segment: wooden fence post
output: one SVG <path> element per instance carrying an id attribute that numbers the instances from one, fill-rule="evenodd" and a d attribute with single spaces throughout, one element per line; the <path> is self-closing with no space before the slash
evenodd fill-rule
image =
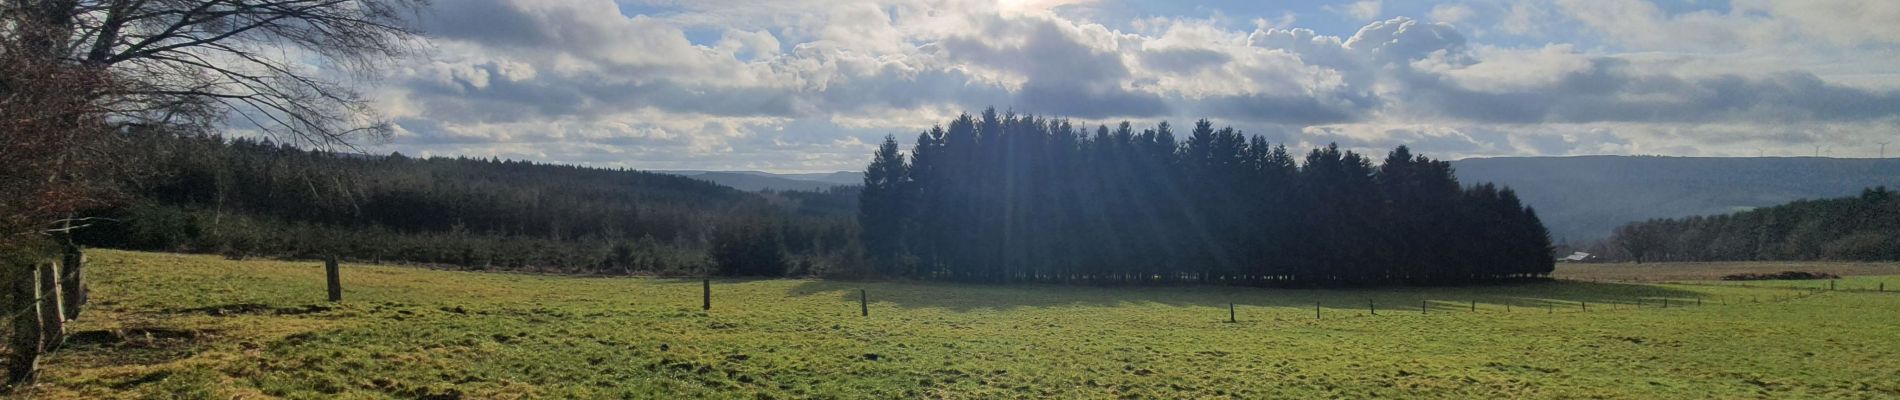
<path id="1" fill-rule="evenodd" d="M 702 277 L 702 291 L 703 297 L 702 310 L 706 310 L 709 311 L 711 307 L 710 282 L 709 277 Z"/>
<path id="2" fill-rule="evenodd" d="M 1376 315 L 1376 306 L 1373 300 L 1368 300 L 1369 311 L 1371 315 L 1377 316 Z"/>
<path id="3" fill-rule="evenodd" d="M 1229 323 L 1237 323 L 1237 318 L 1235 308 L 1235 304 L 1230 302 L 1230 314 Z"/>
<path id="4" fill-rule="evenodd" d="M 79 246 L 70 244 L 65 247 L 61 265 L 63 276 L 62 289 L 63 307 L 65 318 L 69 320 L 76 320 L 84 305 L 88 302 L 89 290 L 86 284 L 83 271 L 87 260 Z"/>
<path id="5" fill-rule="evenodd" d="M 1581 311 L 1586 312 L 1588 312 L 1587 301 L 1581 301 L 1579 302 L 1581 310 Z"/>
<path id="6" fill-rule="evenodd" d="M 62 307 L 59 263 L 48 259 L 38 265 L 39 294 L 40 304 L 39 309 L 42 326 L 41 339 L 44 344 L 42 350 L 50 351 L 59 347 L 63 344 L 65 315 Z"/>
<path id="7" fill-rule="evenodd" d="M 333 302 L 341 302 L 343 293 L 340 279 L 340 270 L 336 255 L 329 255 L 325 260 L 324 264 L 328 294 L 328 301 Z"/>
<path id="8" fill-rule="evenodd" d="M 1428 300 L 1422 300 L 1421 303 L 1421 315 L 1424 315 L 1428 313 L 1427 309 L 1428 305 Z"/>
<path id="9" fill-rule="evenodd" d="M 40 333 L 42 328 L 38 284 L 38 269 L 31 265 L 10 265 L 0 264 L 0 268 L 4 268 L 10 283 L 9 288 L 12 301 L 4 311 L 11 313 L 12 333 L 9 342 L 8 383 L 9 387 L 14 387 L 32 380 L 43 345 Z"/>
<path id="10" fill-rule="evenodd" d="M 868 295 L 865 289 L 860 288 L 861 316 L 868 316 Z"/>
<path id="11" fill-rule="evenodd" d="M 1477 305 L 1477 301 L 1472 299 L 1470 309 L 1471 312 L 1476 312 Z"/>
<path id="12" fill-rule="evenodd" d="M 1321 320 L 1321 302 L 1316 300 L 1315 305 L 1315 316 L 1316 320 Z"/>

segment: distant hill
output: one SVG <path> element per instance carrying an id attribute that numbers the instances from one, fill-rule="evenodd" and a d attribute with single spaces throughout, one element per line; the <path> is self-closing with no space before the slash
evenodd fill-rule
<path id="1" fill-rule="evenodd" d="M 652 172 L 690 177 L 746 191 L 760 191 L 764 190 L 783 191 L 818 191 L 837 186 L 861 184 L 862 176 L 860 172 L 845 171 L 822 173 L 796 173 L 780 174 L 757 171 L 713 171 L 691 170 L 652 171 Z"/>
<path id="2" fill-rule="evenodd" d="M 1648 220 L 1618 227 L 1608 245 L 1595 250 L 1614 260 L 1707 262 L 1712 261 L 1785 260 L 1826 260 L 1879 261 L 1900 260 L 1900 197 L 1885 188 L 1865 189 L 1859 196 L 1818 200 L 1807 200 L 1731 214 Z"/>
<path id="3" fill-rule="evenodd" d="M 1607 237 L 1615 227 L 1629 222 L 1658 218 L 1729 213 L 1805 199 L 1831 198 L 1858 195 L 1863 188 L 1874 186 L 1900 187 L 1900 159 L 1845 159 L 1806 157 L 1716 158 L 1634 156 L 1583 156 L 1575 157 L 1515 157 L 1466 159 L 1452 162 L 1462 183 L 1492 182 L 1511 186 L 1527 204 L 1536 208 L 1556 240 L 1578 243 Z"/>
<path id="4" fill-rule="evenodd" d="M 703 274 L 716 264 L 712 257 L 719 244 L 758 238 L 752 250 L 781 257 L 784 273 L 799 275 L 842 274 L 860 264 L 855 252 L 856 193 L 845 190 L 819 192 L 755 193 L 681 175 L 492 159 L 350 155 L 311 151 L 256 140 L 148 135 L 132 137 L 150 150 L 138 164 L 151 174 L 128 186 L 125 201 L 85 213 L 102 221 L 78 233 L 76 240 L 90 246 L 146 250 L 223 253 L 228 256 L 317 258 L 334 255 L 349 260 L 420 263 L 468 268 L 604 274 Z"/>

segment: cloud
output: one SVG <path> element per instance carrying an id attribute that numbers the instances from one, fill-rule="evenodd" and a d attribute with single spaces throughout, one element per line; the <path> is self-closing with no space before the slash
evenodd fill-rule
<path id="1" fill-rule="evenodd" d="M 1491 70 L 1518 68 L 1540 69 L 1549 75 L 1519 75 L 1534 77 L 1548 76 L 1552 79 L 1510 81 L 1512 72 L 1468 74 L 1457 68 L 1441 74 L 1425 72 L 1407 76 L 1407 105 L 1427 113 L 1468 121 L 1510 123 L 1574 123 L 1603 122 L 1702 123 L 1728 121 L 1778 122 L 1789 121 L 1835 122 L 1894 119 L 1900 115 L 1900 92 L 1867 90 L 1827 83 L 1809 72 L 1784 72 L 1752 77 L 1729 74 L 1705 77 L 1682 77 L 1633 69 L 1627 61 L 1614 58 L 1564 59 L 1550 64 L 1537 57 L 1525 57 L 1517 67 L 1484 67 L 1484 62 L 1468 68 Z M 1487 76 L 1505 77 L 1501 82 L 1475 83 Z"/>
<path id="2" fill-rule="evenodd" d="M 1383 0 L 1358 0 L 1344 6 L 1326 6 L 1326 9 L 1352 17 L 1359 20 L 1371 20 L 1382 16 L 1383 4 Z"/>
<path id="3" fill-rule="evenodd" d="M 1429 14 L 1431 21 L 1449 24 L 1457 24 L 1471 18 L 1475 13 L 1470 6 L 1462 4 L 1441 4 L 1433 6 Z"/>
<path id="4" fill-rule="evenodd" d="M 635 167 L 807 170 L 853 169 L 885 133 L 907 137 L 962 112 L 989 106 L 1093 122 L 1211 119 L 1296 145 L 1331 142 L 1375 148 L 1408 143 L 1438 156 L 1592 154 L 1693 149 L 1706 154 L 1753 153 L 1755 147 L 1794 148 L 1809 142 L 1861 143 L 1900 126 L 1900 74 L 1891 71 L 1897 25 L 1879 23 L 1900 3 L 1735 1 L 1728 9 L 1665 9 L 1641 0 L 1442 4 L 1430 7 L 1428 19 L 1390 17 L 1381 1 L 1342 2 L 1325 8 L 1367 22 L 1341 37 L 1295 26 L 1290 12 L 1256 16 L 1250 30 L 1235 30 L 1230 17 L 1149 16 L 1125 23 L 1079 19 L 1093 7 L 1119 7 L 1111 2 L 1001 2 L 982 0 L 785 1 L 764 3 L 736 1 L 470 0 L 439 6 L 422 21 L 436 51 L 393 69 L 383 85 L 369 90 L 400 130 L 392 146 L 411 154 L 466 154 Z M 1547 36 L 1574 26 L 1588 29 L 1589 39 Z M 1482 42 L 1499 33 L 1522 42 Z M 1477 35 L 1458 26 L 1485 26 Z"/>

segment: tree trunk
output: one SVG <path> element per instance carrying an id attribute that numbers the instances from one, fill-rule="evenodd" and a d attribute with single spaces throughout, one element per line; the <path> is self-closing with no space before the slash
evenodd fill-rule
<path id="1" fill-rule="evenodd" d="M 38 269 L 29 265 L 3 265 L 7 270 L 11 302 L 5 309 L 12 314 L 12 333 L 9 343 L 10 350 L 8 366 L 8 386 L 14 387 L 32 380 L 42 348 L 40 333 L 42 329 L 39 310 Z"/>

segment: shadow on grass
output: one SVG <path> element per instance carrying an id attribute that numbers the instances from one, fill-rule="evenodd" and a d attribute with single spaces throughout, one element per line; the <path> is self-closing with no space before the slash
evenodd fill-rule
<path id="1" fill-rule="evenodd" d="M 1335 289 L 1282 289 L 1208 285 L 1198 286 L 1143 286 L 1111 287 L 1053 284 L 979 284 L 911 281 L 867 282 L 807 280 L 788 290 L 788 296 L 836 296 L 840 301 L 857 302 L 860 289 L 866 289 L 870 302 L 907 308 L 935 308 L 963 312 L 967 311 L 1051 307 L 1109 307 L 1133 305 L 1159 305 L 1183 307 L 1224 307 L 1228 306 L 1313 308 L 1366 310 L 1369 302 L 1382 310 L 1419 312 L 1422 303 L 1429 310 L 1470 310 L 1474 301 L 1479 309 L 1515 308 L 1573 310 L 1587 303 L 1591 309 L 1634 306 L 1659 307 L 1665 300 L 1675 306 L 1694 304 L 1701 292 L 1657 285 L 1563 281 L 1540 281 L 1445 287 L 1391 287 Z"/>

